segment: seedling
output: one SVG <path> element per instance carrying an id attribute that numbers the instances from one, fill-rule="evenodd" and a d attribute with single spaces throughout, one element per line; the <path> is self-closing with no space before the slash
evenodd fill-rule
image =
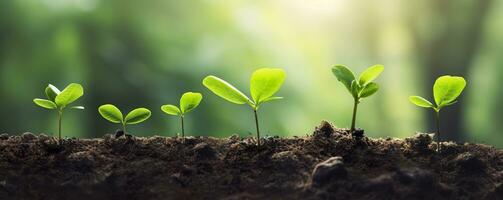
<path id="1" fill-rule="evenodd" d="M 182 138 L 184 138 L 185 133 L 184 124 L 184 116 L 188 113 L 196 108 L 200 103 L 202 99 L 202 95 L 199 93 L 188 92 L 183 94 L 181 98 L 179 103 L 179 107 L 178 107 L 174 105 L 167 104 L 169 105 L 162 105 L 161 110 L 167 114 L 177 116 L 179 116 L 181 120 L 181 122 Z"/>
<path id="2" fill-rule="evenodd" d="M 117 123 L 122 124 L 123 132 L 126 133 L 126 125 L 131 124 L 137 124 L 142 122 L 148 119 L 151 115 L 151 111 L 145 108 L 138 108 L 133 110 L 127 114 L 125 118 L 124 119 L 122 112 L 115 106 L 110 104 L 106 104 L 99 107 L 98 110 L 102 117 L 109 121 L 113 123 Z"/>
<path id="3" fill-rule="evenodd" d="M 43 108 L 54 110 L 58 111 L 58 143 L 61 144 L 62 136 L 61 137 L 62 125 L 62 117 L 64 109 L 70 104 L 80 98 L 84 93 L 83 88 L 80 84 L 70 83 L 62 92 L 56 87 L 50 84 L 45 88 L 45 92 L 47 99 L 36 98 L 33 100 L 35 104 Z M 73 106 L 68 108 L 72 109 L 82 110 L 85 108 L 82 106 Z"/>
<path id="4" fill-rule="evenodd" d="M 355 77 L 354 73 L 350 69 L 343 65 L 337 65 L 332 68 L 333 73 L 339 81 L 343 83 L 354 99 L 354 104 L 352 122 L 350 131 L 355 135 L 356 125 L 356 118 L 358 106 L 361 101 L 361 99 L 366 98 L 374 94 L 379 90 L 379 85 L 371 81 L 375 80 L 383 71 L 385 66 L 380 65 L 376 65 L 372 66 L 364 71 L 360 76 L 358 80 Z"/>
<path id="5" fill-rule="evenodd" d="M 440 111 L 443 107 L 455 104 L 457 101 L 456 99 L 459 97 L 466 86 L 466 82 L 463 77 L 451 76 L 448 75 L 439 77 L 435 82 L 433 89 L 434 98 L 436 105 L 432 103 L 424 98 L 419 96 L 412 96 L 408 99 L 414 104 L 418 106 L 428 108 L 432 108 L 435 112 L 437 131 L 437 151 L 441 150 L 440 149 Z"/>
<path id="6" fill-rule="evenodd" d="M 206 87 L 218 96 L 230 102 L 237 104 L 248 104 L 254 112 L 258 147 L 260 145 L 260 133 L 258 116 L 257 112 L 263 102 L 264 103 L 270 101 L 282 99 L 282 97 L 275 97 L 273 96 L 280 88 L 284 82 L 286 75 L 284 70 L 275 68 L 263 68 L 255 71 L 252 75 L 250 85 L 251 99 L 226 81 L 214 76 L 207 76 L 203 81 L 203 85 Z"/>

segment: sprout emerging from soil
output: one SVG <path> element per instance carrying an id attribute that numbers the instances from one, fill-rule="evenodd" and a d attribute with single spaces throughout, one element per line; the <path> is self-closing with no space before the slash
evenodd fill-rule
<path id="1" fill-rule="evenodd" d="M 126 125 L 131 124 L 137 124 L 142 122 L 148 119 L 151 115 L 151 111 L 145 108 L 138 108 L 133 110 L 127 114 L 125 118 L 124 119 L 122 112 L 115 106 L 110 104 L 106 104 L 99 107 L 98 110 L 102 117 L 109 121 L 113 123 L 117 123 L 122 124 L 122 127 L 125 134 L 126 132 Z"/>
<path id="2" fill-rule="evenodd" d="M 270 101 L 282 99 L 282 97 L 275 97 L 273 96 L 281 87 L 285 80 L 286 74 L 283 69 L 273 68 L 262 68 L 255 71 L 252 75 L 250 83 L 250 89 L 252 100 L 229 83 L 215 76 L 207 76 L 203 81 L 203 85 L 206 87 L 218 96 L 230 102 L 237 104 L 248 104 L 252 109 L 254 113 L 257 137 L 257 145 L 260 146 L 260 133 L 258 116 L 257 112 L 262 103 Z"/>
<path id="3" fill-rule="evenodd" d="M 451 76 L 448 75 L 439 77 L 436 81 L 433 88 L 434 98 L 436 105 L 432 103 L 424 98 L 419 96 L 412 96 L 408 99 L 414 104 L 418 106 L 428 108 L 432 108 L 435 112 L 437 131 L 437 151 L 440 150 L 440 145 L 439 141 L 440 135 L 440 111 L 443 107 L 455 104 L 457 102 L 457 98 L 459 97 L 466 86 L 466 82 L 463 77 Z"/>
<path id="4" fill-rule="evenodd" d="M 70 104 L 80 98 L 84 93 L 83 88 L 80 84 L 70 83 L 62 92 L 56 87 L 50 84 L 45 88 L 45 92 L 47 99 L 36 98 L 33 100 L 35 104 L 43 108 L 54 110 L 58 111 L 58 143 L 61 144 L 62 136 L 61 137 L 62 123 L 62 117 L 64 109 Z M 69 108 L 71 109 L 83 110 L 85 108 L 82 106 L 73 106 Z"/>
<path id="5" fill-rule="evenodd" d="M 337 65 L 332 68 L 332 72 L 341 83 L 343 83 L 354 99 L 354 105 L 352 121 L 351 127 L 350 131 L 354 134 L 356 129 L 356 117 L 358 106 L 362 99 L 370 96 L 374 94 L 379 90 L 379 85 L 371 81 L 375 80 L 383 71 L 385 66 L 379 65 L 374 65 L 367 69 L 360 75 L 359 79 L 356 79 L 354 73 L 350 69 L 343 65 Z"/>
<path id="6" fill-rule="evenodd" d="M 188 113 L 196 108 L 200 103 L 202 99 L 202 95 L 199 93 L 188 92 L 183 94 L 181 98 L 179 103 L 179 107 L 170 104 L 161 106 L 161 110 L 165 113 L 170 115 L 179 116 L 181 120 L 182 139 L 185 135 L 184 122 L 184 116 Z"/>

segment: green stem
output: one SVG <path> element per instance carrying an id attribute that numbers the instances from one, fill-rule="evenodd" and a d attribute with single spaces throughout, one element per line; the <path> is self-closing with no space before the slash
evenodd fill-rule
<path id="1" fill-rule="evenodd" d="M 257 139 L 257 143 L 259 147 L 260 145 L 260 136 L 259 125 L 257 111 L 258 110 L 254 109 L 255 122 L 256 126 Z"/>
<path id="2" fill-rule="evenodd" d="M 123 131 L 125 135 L 126 133 L 126 124 L 124 123 L 122 123 Z"/>
<path id="3" fill-rule="evenodd" d="M 184 143 L 185 139 L 185 135 L 184 137 L 185 133 L 184 135 L 185 131 L 184 126 L 184 116 L 181 116 L 181 122 L 182 136 L 182 140 Z"/>
<path id="4" fill-rule="evenodd" d="M 351 128 L 350 131 L 353 132 L 356 130 L 356 118 L 358 106 L 358 99 L 355 98 L 354 105 L 353 115 Z"/>
<path id="5" fill-rule="evenodd" d="M 440 149 L 440 116 L 439 111 L 435 111 L 436 113 L 436 118 L 437 134 L 437 151 L 440 151 L 441 147 Z"/>
<path id="6" fill-rule="evenodd" d="M 58 139 L 60 145 L 62 141 L 61 133 L 62 131 L 62 111 L 58 111 L 58 119 L 59 117 L 58 122 L 59 122 L 58 131 Z"/>

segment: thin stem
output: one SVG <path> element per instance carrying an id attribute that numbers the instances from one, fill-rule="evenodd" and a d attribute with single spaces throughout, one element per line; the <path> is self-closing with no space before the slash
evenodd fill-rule
<path id="1" fill-rule="evenodd" d="M 258 110 L 254 109 L 255 122 L 256 126 L 257 139 L 257 143 L 259 147 L 260 145 L 260 136 L 259 125 L 257 111 Z"/>
<path id="2" fill-rule="evenodd" d="M 358 100 L 359 99 L 355 98 L 354 105 L 353 115 L 351 128 L 350 131 L 353 132 L 356 130 L 356 118 L 358 106 L 359 102 L 358 104 Z"/>
<path id="3" fill-rule="evenodd" d="M 441 147 L 440 149 L 440 116 L 439 111 L 435 111 L 436 113 L 436 118 L 437 134 L 437 151 L 440 151 Z"/>
<path id="4" fill-rule="evenodd" d="M 185 134 L 184 123 L 184 116 L 179 117 L 181 118 L 181 122 L 182 136 L 182 140 L 184 143 L 185 139 L 184 134 L 185 136 L 184 132 Z"/>
<path id="5" fill-rule="evenodd" d="M 126 124 L 124 123 L 122 123 L 123 131 L 125 135 L 126 133 Z"/>
<path id="6" fill-rule="evenodd" d="M 62 111 L 58 111 L 59 122 L 58 131 L 58 139 L 60 145 L 62 141 L 61 133 L 62 131 Z"/>

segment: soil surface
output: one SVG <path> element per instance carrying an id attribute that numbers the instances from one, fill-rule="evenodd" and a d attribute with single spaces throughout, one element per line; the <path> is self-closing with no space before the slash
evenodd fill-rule
<path id="1" fill-rule="evenodd" d="M 503 150 L 484 145 L 444 142 L 440 152 L 436 152 L 436 145 L 428 134 L 421 134 L 405 139 L 374 139 L 368 138 L 354 139 L 347 130 L 336 129 L 327 122 L 323 122 L 310 136 L 287 138 L 272 137 L 264 139 L 260 148 L 252 138 L 241 138 L 236 135 L 223 139 L 207 137 L 186 137 L 184 144 L 180 138 L 154 137 L 143 138 L 108 135 L 97 139 L 64 139 L 60 149 L 52 137 L 28 133 L 18 136 L 0 135 L 0 199 L 70 199 L 74 200 L 83 199 L 230 199 L 408 199 L 503 199 Z"/>

